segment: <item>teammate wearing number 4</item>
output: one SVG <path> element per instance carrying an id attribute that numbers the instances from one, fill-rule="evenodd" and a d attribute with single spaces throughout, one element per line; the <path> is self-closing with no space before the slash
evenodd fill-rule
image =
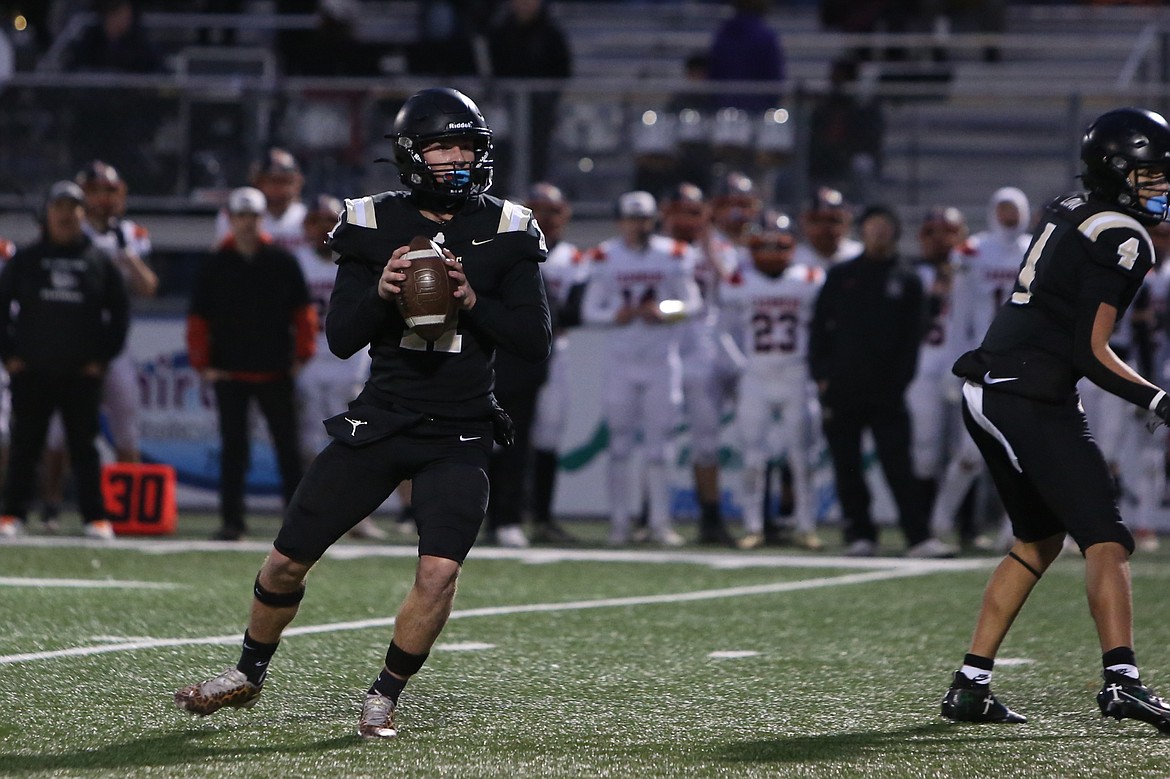
<path id="1" fill-rule="evenodd" d="M 491 131 L 475 103 L 454 89 L 427 89 L 409 98 L 397 115 L 391 136 L 405 192 L 390 192 L 348 201 L 330 240 L 339 264 L 326 322 L 329 349 L 342 358 L 368 347 L 372 358 L 370 378 L 347 412 L 326 421 L 334 440 L 314 460 L 290 504 L 272 550 L 255 581 L 251 615 L 237 666 L 174 693 L 178 707 L 203 716 L 224 707 L 250 707 L 259 698 L 269 662 L 304 593 L 307 572 L 329 547 L 380 504 L 401 481 L 411 478 L 420 552 L 413 585 L 399 609 L 384 664 L 365 696 L 357 729 L 363 739 L 394 738 L 398 698 L 409 678 L 421 669 L 451 610 L 460 569 L 479 532 L 488 499 L 487 465 L 493 442 L 508 439 L 507 420 L 493 404 L 493 355 L 497 345 L 534 362 L 548 359 L 552 329 L 539 266 L 546 253 L 544 236 L 527 208 L 485 195 L 492 182 Z M 443 246 L 459 312 L 444 334 L 428 341 L 409 329 L 395 305 L 411 262 L 404 258 L 413 237 L 423 235 Z"/>
<path id="2" fill-rule="evenodd" d="M 1120 360 L 1108 346 L 1115 323 L 1128 308 L 1156 257 L 1146 228 L 1165 220 L 1170 210 L 1170 129 L 1162 115 L 1128 107 L 1103 114 L 1088 128 L 1080 145 L 1085 191 L 1060 196 L 1046 206 L 1020 269 L 1013 293 L 994 318 L 980 347 L 960 357 L 953 371 L 966 380 L 962 389 L 965 424 L 982 452 L 1010 518 L 1016 541 L 989 581 L 968 653 L 941 705 L 943 716 L 956 721 L 1019 723 L 1026 719 L 996 700 L 990 688 L 995 657 L 1011 625 L 1037 582 L 1061 551 L 1067 533 L 1077 543 L 1085 559 L 1087 595 L 1102 650 L 1104 685 L 1096 697 L 1103 716 L 1140 719 L 1170 734 L 1170 706 L 1141 682 L 1133 647 L 1132 604 L 1128 559 L 1135 545 L 1119 514 L 1110 472 L 1081 412 L 1075 383 L 1082 377 L 1166 421 L 1170 418 L 1170 397 Z"/>

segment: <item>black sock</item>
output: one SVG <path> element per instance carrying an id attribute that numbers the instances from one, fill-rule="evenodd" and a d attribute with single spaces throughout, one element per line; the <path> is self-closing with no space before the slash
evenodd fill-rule
<path id="1" fill-rule="evenodd" d="M 720 510 L 720 505 L 716 502 L 705 502 L 700 502 L 700 524 L 703 529 L 708 530 L 716 531 L 721 527 Z"/>
<path id="2" fill-rule="evenodd" d="M 396 706 L 400 695 L 407 683 L 408 679 L 400 679 L 392 675 L 384 668 L 368 691 L 368 694 L 379 694 L 389 698 Z"/>
<path id="3" fill-rule="evenodd" d="M 267 673 L 269 664 L 280 642 L 268 644 L 259 642 L 252 638 L 246 630 L 244 637 L 240 659 L 236 669 L 245 674 L 249 681 L 258 686 L 262 685 Z"/>
<path id="4" fill-rule="evenodd" d="M 1139 678 L 1139 674 L 1134 649 L 1122 645 L 1106 652 L 1102 656 L 1104 670 L 1124 675 L 1135 680 Z"/>
<path id="5" fill-rule="evenodd" d="M 988 658 L 970 653 L 964 656 L 963 665 L 956 677 L 956 682 L 961 683 L 965 682 L 974 687 L 977 686 L 981 687 L 990 685 L 994 662 L 993 658 Z"/>
<path id="6" fill-rule="evenodd" d="M 532 493 L 533 515 L 534 523 L 547 525 L 551 523 L 552 515 L 551 511 L 559 462 L 556 451 L 537 449 L 534 456 Z"/>

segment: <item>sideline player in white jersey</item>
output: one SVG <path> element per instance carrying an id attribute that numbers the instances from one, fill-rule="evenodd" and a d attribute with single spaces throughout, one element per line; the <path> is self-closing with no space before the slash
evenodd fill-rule
<path id="1" fill-rule="evenodd" d="M 1022 190 L 1014 187 L 1003 187 L 994 192 L 989 201 L 986 230 L 975 233 L 955 249 L 956 273 L 952 297 L 955 334 L 959 341 L 955 344 L 961 353 L 976 347 L 1000 307 L 1006 302 L 1014 287 L 1024 255 L 1030 242 L 1031 214 L 1028 198 Z M 974 482 L 984 470 L 984 461 L 972 438 L 961 434 L 957 450 L 952 455 L 940 485 L 931 516 L 931 533 L 939 538 L 954 529 L 956 514 Z M 960 535 L 976 535 L 972 529 L 960 530 Z M 981 539 L 980 544 L 986 546 L 989 539 Z M 976 538 L 960 538 L 963 543 Z M 962 382 L 953 379 L 957 388 Z M 1006 536 L 1000 541 L 1011 543 Z"/>
<path id="2" fill-rule="evenodd" d="M 860 255 L 863 248 L 861 242 L 849 236 L 853 221 L 852 209 L 841 193 L 833 188 L 821 187 L 815 190 L 811 198 L 804 206 L 799 216 L 799 227 L 802 238 L 798 241 L 793 263 L 806 266 L 815 265 L 826 270 L 833 265 Z"/>
<path id="3" fill-rule="evenodd" d="M 84 167 L 75 177 L 86 197 L 86 220 L 82 228 L 95 244 L 109 254 L 122 274 L 132 299 L 153 297 L 158 291 L 159 278 L 147 263 L 153 247 L 146 228 L 125 217 L 127 190 L 126 183 L 112 166 L 95 160 Z M 131 354 L 125 350 L 108 364 L 103 386 L 103 405 L 114 446 L 116 459 L 121 462 L 137 462 L 141 459 L 138 424 L 139 389 L 137 371 Z M 61 445 L 64 450 L 63 428 Z"/>
<path id="4" fill-rule="evenodd" d="M 964 432 L 959 428 L 958 385 L 951 371 L 954 361 L 963 353 L 966 341 L 956 337 L 954 330 L 952 296 L 955 271 L 953 252 L 967 237 L 967 225 L 961 211 L 953 207 L 939 206 L 926 210 L 918 232 L 919 256 L 915 266 L 922 281 L 927 304 L 928 321 L 920 349 L 916 374 L 907 391 L 907 403 L 911 418 L 913 467 L 922 487 L 924 506 L 932 506 L 945 467 L 951 441 Z"/>
<path id="5" fill-rule="evenodd" d="M 554 337 L 547 378 L 538 395 L 532 433 L 532 540 L 539 543 L 571 543 L 578 540 L 554 520 L 552 510 L 559 460 L 559 452 L 567 427 L 572 404 L 568 368 L 569 329 L 580 324 L 581 297 L 590 267 L 578 247 L 562 238 L 572 214 L 571 206 L 560 189 L 551 183 L 539 182 L 532 185 L 525 201 L 543 230 L 549 252 L 541 268 L 553 321 Z"/>
<path id="6" fill-rule="evenodd" d="M 1155 267 L 1147 276 L 1138 297 L 1147 297 L 1141 317 L 1133 316 L 1145 335 L 1145 342 L 1139 349 L 1139 362 L 1149 363 L 1142 366 L 1160 383 L 1170 382 L 1170 339 L 1168 335 L 1170 303 L 1170 223 L 1162 222 L 1148 229 L 1157 259 Z M 1139 430 L 1137 437 L 1140 461 L 1133 489 L 1137 503 L 1134 519 L 1134 531 L 1138 550 L 1153 551 L 1160 547 L 1155 518 L 1162 506 L 1167 486 L 1167 468 L 1170 463 L 1170 434 L 1161 429 L 1149 436 L 1144 420 L 1131 417 L 1130 424 Z"/>
<path id="7" fill-rule="evenodd" d="M 302 270 L 312 303 L 317 311 L 319 326 L 315 356 L 306 362 L 296 377 L 302 459 L 308 464 L 331 440 L 321 421 L 346 411 L 349 403 L 359 394 L 369 373 L 370 359 L 368 352 L 360 351 L 347 359 L 342 359 L 330 352 L 325 333 L 326 318 L 337 272 L 334 254 L 326 243 L 329 232 L 336 225 L 343 208 L 341 200 L 329 195 L 320 195 L 308 206 L 303 226 L 304 239 L 294 253 Z M 350 536 L 377 540 L 385 538 L 387 534 L 368 516 L 348 532 Z"/>
<path id="8" fill-rule="evenodd" d="M 726 529 L 720 510 L 719 460 L 721 423 L 724 411 L 732 402 L 741 366 L 734 364 L 738 353 L 721 320 L 718 302 L 721 285 L 735 273 L 741 262 L 741 248 L 736 244 L 743 230 L 740 213 L 755 214 L 760 206 L 751 181 L 741 174 L 731 174 L 726 178 L 738 177 L 739 186 L 726 187 L 728 193 L 719 197 L 721 223 L 732 235 L 713 225 L 713 208 L 704 199 L 703 192 L 693 183 L 680 183 L 669 193 L 662 204 L 663 231 L 668 237 L 694 247 L 696 254 L 695 278 L 702 296 L 703 309 L 685 325 L 686 333 L 679 343 L 683 373 L 683 409 L 689 431 L 695 489 L 700 512 L 698 543 L 734 546 L 734 540 Z"/>
<path id="9" fill-rule="evenodd" d="M 766 541 L 763 510 L 767 464 L 774 455 L 784 454 L 792 475 L 795 527 L 794 544 L 812 550 L 824 548 L 815 528 L 810 481 L 810 383 L 807 365 L 808 334 L 816 299 L 826 277 L 821 267 L 793 264 L 796 241 L 789 216 L 773 212 L 764 216 L 746 239 L 751 262 L 743 266 L 721 290 L 721 302 L 729 318 L 735 317 L 734 331 L 744 354 L 744 373 L 740 380 L 735 425 L 744 460 L 742 497 L 745 535 L 737 543 L 741 549 L 755 549 Z"/>
<path id="10" fill-rule="evenodd" d="M 250 173 L 250 185 L 260 190 L 266 196 L 267 210 L 262 218 L 260 227 L 262 231 L 270 236 L 276 245 L 295 254 L 305 241 L 303 226 L 308 209 L 307 205 L 301 200 L 304 180 L 299 164 L 291 153 L 281 148 L 271 148 L 261 160 L 253 164 Z M 215 243 L 218 247 L 230 232 L 230 222 L 226 209 L 222 209 L 217 216 Z"/>
<path id="11" fill-rule="evenodd" d="M 609 540 L 612 545 L 626 545 L 631 539 L 631 487 L 642 482 L 631 475 L 631 462 L 640 432 L 649 502 L 649 529 L 651 541 L 673 547 L 684 542 L 672 527 L 666 468 L 671 459 L 671 438 L 681 400 L 681 369 L 679 357 L 680 323 L 699 312 L 702 297 L 694 280 L 695 252 L 685 244 L 654 234 L 658 206 L 652 194 L 634 190 L 618 198 L 618 235 L 589 251 L 589 276 L 582 304 L 583 324 L 609 326 L 603 410 L 609 433 L 608 475 L 611 523 Z"/>

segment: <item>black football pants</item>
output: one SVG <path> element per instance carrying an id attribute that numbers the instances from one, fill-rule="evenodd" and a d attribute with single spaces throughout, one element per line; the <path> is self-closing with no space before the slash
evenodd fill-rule
<path id="1" fill-rule="evenodd" d="M 53 374 L 32 370 L 25 370 L 10 376 L 12 410 L 10 456 L 4 490 L 4 514 L 25 520 L 38 483 L 37 476 L 50 418 L 57 409 L 61 411 L 81 516 L 86 523 L 105 518 L 100 482 L 100 460 L 95 441 L 99 431 L 102 378 L 72 374 Z"/>
<path id="2" fill-rule="evenodd" d="M 864 478 L 862 455 L 862 433 L 867 428 L 871 431 L 883 473 L 898 509 L 898 519 L 909 547 L 929 538 L 928 520 L 925 513 L 912 467 L 910 418 L 902 398 L 886 399 L 867 397 L 843 400 L 832 398 L 823 401 L 823 427 L 833 463 L 837 494 L 845 522 L 845 542 L 860 540 L 876 541 L 878 533 L 871 514 L 871 495 Z"/>
<path id="3" fill-rule="evenodd" d="M 215 388 L 221 443 L 220 482 L 220 509 L 224 529 L 245 530 L 245 481 L 250 462 L 250 451 L 248 411 L 251 399 L 255 399 L 266 421 L 275 452 L 281 480 L 281 490 L 284 503 L 288 504 L 302 477 L 294 387 L 291 377 L 268 382 L 216 381 Z"/>

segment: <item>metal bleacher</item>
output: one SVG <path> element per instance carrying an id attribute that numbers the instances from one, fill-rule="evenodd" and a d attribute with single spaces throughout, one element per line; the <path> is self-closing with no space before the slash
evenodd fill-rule
<path id="1" fill-rule="evenodd" d="M 1022 187 L 1035 201 L 1074 183 L 1077 134 L 1087 120 L 1104 109 L 1129 102 L 1166 110 L 1170 9 L 1149 6 L 1011 5 L 1004 34 L 922 32 L 895 36 L 851 36 L 821 30 L 814 2 L 775 3 L 769 19 L 780 35 L 786 53 L 788 80 L 772 87 L 790 125 L 780 129 L 755 116 L 742 159 L 767 181 L 778 158 L 799 169 L 807 140 L 801 131 L 813 99 L 826 89 L 831 61 L 854 48 L 900 46 L 912 55 L 904 61 L 868 61 L 856 89 L 881 103 L 886 123 L 882 174 L 874 180 L 869 196 L 895 205 L 911 220 L 919 209 L 942 202 L 962 207 L 975 229 L 981 226 L 989 193 L 1005 183 Z M 418 0 L 364 0 L 361 36 L 387 46 L 381 74 L 335 81 L 280 76 L 266 59 L 276 26 L 312 26 L 312 17 L 146 14 L 145 21 L 167 46 L 172 74 L 125 80 L 126 88 L 154 89 L 172 104 L 148 148 L 176 173 L 155 193 L 132 189 L 132 207 L 162 215 L 207 214 L 219 190 L 197 187 L 189 127 L 205 118 L 204 106 L 236 100 L 243 115 L 234 146 L 242 156 L 269 143 L 302 144 L 309 164 L 322 164 L 331 150 L 321 144 L 351 121 L 358 161 L 351 177 L 355 190 L 389 186 L 393 172 L 368 163 L 384 151 L 382 138 L 397 100 L 435 79 L 409 74 L 394 49 L 417 35 Z M 646 144 L 671 143 L 662 132 L 680 117 L 661 114 L 673 95 L 759 86 L 697 84 L 682 77 L 686 56 L 706 49 L 717 24 L 730 13 L 726 4 L 688 0 L 670 3 L 557 0 L 551 7 L 571 41 L 575 77 L 562 85 L 534 80 L 492 82 L 475 76 L 446 80 L 480 98 L 493 125 L 514 139 L 520 117 L 515 113 L 527 91 L 555 86 L 562 93 L 551 173 L 575 199 L 579 218 L 607 218 L 614 195 L 633 185 L 637 153 Z M 115 89 L 118 81 L 49 71 L 16 74 L 5 93 L 7 111 L 0 118 L 0 204 L 11 211 L 36 205 L 36 192 L 69 170 L 68 135 L 55 125 L 63 99 L 79 89 Z M 206 24 L 239 29 L 228 59 L 240 67 L 217 77 L 215 56 L 194 50 L 193 31 Z M 347 96 L 341 115 L 320 98 L 330 93 Z M 270 105 L 283 106 L 283 117 L 269 118 Z M 982 56 L 990 46 L 999 53 L 993 62 Z M 656 128 L 645 123 L 656 114 L 664 124 Z M 693 126 L 714 133 L 711 123 Z"/>

